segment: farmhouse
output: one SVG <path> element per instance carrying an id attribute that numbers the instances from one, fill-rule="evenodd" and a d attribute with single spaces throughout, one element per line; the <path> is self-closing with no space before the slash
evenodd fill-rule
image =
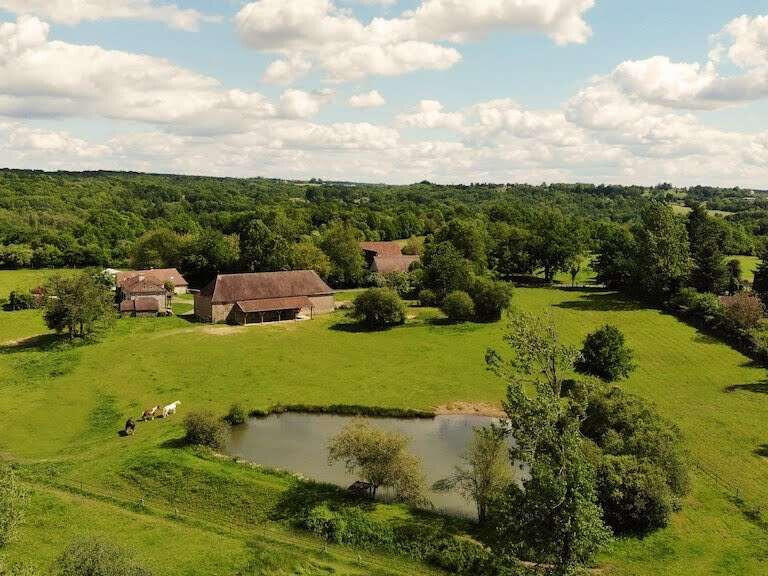
<path id="1" fill-rule="evenodd" d="M 244 325 L 249 324 L 294 319 L 300 316 L 327 313 L 333 311 L 335 303 L 333 291 L 314 271 L 308 270 L 294 271 L 219 275 L 195 296 L 195 316 L 202 321 L 216 323 L 226 322 Z"/>
<path id="2" fill-rule="evenodd" d="M 128 315 L 150 315 L 154 310 L 154 314 L 168 309 L 168 294 L 163 283 L 152 276 L 136 275 L 125 279 L 119 284 L 117 296 L 121 313 Z"/>
<path id="3" fill-rule="evenodd" d="M 401 247 L 397 242 L 361 242 L 360 246 L 363 252 L 367 265 L 371 272 L 381 274 L 386 274 L 396 272 L 408 272 L 412 264 L 420 260 L 419 256 L 415 255 L 406 255 L 402 254 Z"/>
<path id="4" fill-rule="evenodd" d="M 174 285 L 176 294 L 183 294 L 187 292 L 188 284 L 184 277 L 179 272 L 176 268 L 168 268 L 164 269 L 155 269 L 121 272 L 116 275 L 116 284 L 119 289 L 125 281 L 138 276 L 151 277 L 158 281 L 161 285 L 169 282 Z"/>
<path id="5" fill-rule="evenodd" d="M 137 297 L 133 299 L 127 299 L 120 302 L 119 309 L 121 314 L 125 316 L 143 317 L 152 316 L 157 316 L 160 311 L 158 300 L 153 297 L 150 296 L 146 297 Z"/>

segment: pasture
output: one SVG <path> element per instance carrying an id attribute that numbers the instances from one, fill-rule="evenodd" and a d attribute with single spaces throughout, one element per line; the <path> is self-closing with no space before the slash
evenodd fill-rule
<path id="1" fill-rule="evenodd" d="M 222 415 L 234 401 L 250 408 L 267 408 L 277 403 L 352 404 L 428 409 L 455 402 L 499 404 L 505 385 L 486 371 L 482 360 L 488 346 L 504 351 L 503 324 L 444 326 L 437 310 L 412 308 L 413 319 L 404 326 L 378 333 L 360 332 L 340 312 L 308 322 L 249 327 L 205 326 L 179 318 L 123 319 L 102 341 L 86 346 L 59 346 L 49 337 L 21 340 L 45 332 L 38 312 L 0 312 L 0 454 L 21 464 L 21 473 L 33 489 L 32 514 L 10 556 L 47 564 L 81 525 L 129 544 L 163 574 L 229 574 L 271 555 L 274 559 L 265 574 L 430 574 L 429 569 L 399 559 L 330 546 L 281 524 L 278 512 L 296 486 L 296 480 L 205 456 L 178 446 L 184 411 L 205 408 Z M 693 490 L 669 527 L 641 540 L 632 538 L 617 542 L 601 558 L 603 573 L 611 575 L 765 574 L 766 570 L 768 487 L 764 480 L 768 467 L 768 389 L 765 370 L 752 365 L 747 358 L 668 315 L 644 308 L 602 291 L 520 288 L 515 291 L 515 306 L 526 311 L 551 313 L 568 343 L 579 344 L 588 332 L 607 322 L 622 328 L 639 367 L 623 387 L 653 401 L 661 413 L 681 427 L 690 455 Z M 181 399 L 178 418 L 141 424 L 134 438 L 119 438 L 117 432 L 128 416 L 137 416 L 145 406 Z M 402 507 L 377 505 L 371 513 L 383 519 L 411 517 Z M 0 286 L 22 281 L 4 278 L 0 272 Z M 182 560 L 169 563 L 166 550 Z"/>

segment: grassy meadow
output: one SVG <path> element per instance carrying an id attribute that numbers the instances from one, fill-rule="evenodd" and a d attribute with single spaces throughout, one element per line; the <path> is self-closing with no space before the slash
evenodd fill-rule
<path id="1" fill-rule="evenodd" d="M 414 318 L 404 326 L 377 333 L 359 332 L 341 312 L 298 323 L 245 327 L 211 326 L 192 323 L 183 318 L 123 319 L 99 343 L 61 348 L 48 336 L 23 340 L 45 332 L 39 312 L 0 312 L 0 454 L 19 463 L 21 472 L 33 490 L 30 518 L 8 555 L 46 565 L 82 526 L 130 545 L 162 574 L 374 574 L 431 574 L 432 570 L 400 559 L 326 545 L 308 535 L 289 529 L 281 519 L 282 509 L 297 498 L 297 479 L 209 457 L 178 446 L 184 412 L 202 408 L 223 414 L 234 401 L 250 408 L 266 408 L 276 403 L 353 404 L 428 409 L 455 402 L 500 403 L 505 385 L 485 370 L 483 359 L 489 345 L 503 351 L 504 324 L 445 326 L 436 310 L 411 308 Z M 598 290 L 518 288 L 514 303 L 521 310 L 551 313 L 568 343 L 579 344 L 588 332 L 607 322 L 620 327 L 634 351 L 637 369 L 621 386 L 654 402 L 660 412 L 681 428 L 691 458 L 692 491 L 668 528 L 641 539 L 631 538 L 616 542 L 600 559 L 601 573 L 609 575 L 758 575 L 767 573 L 768 522 L 760 512 L 768 509 L 768 447 L 768 389 L 766 372 L 735 351 L 667 315 Z M 179 417 L 139 425 L 136 436 L 123 439 L 116 434 L 128 416 L 137 416 L 145 406 L 182 400 Z M 440 521 L 419 519 L 400 506 L 375 505 L 372 512 L 386 520 Z M 12 272 L 0 272 L 0 287 L 23 282 Z M 179 298 L 173 307 L 190 307 L 189 298 Z M 262 572 L 243 569 L 261 565 Z"/>

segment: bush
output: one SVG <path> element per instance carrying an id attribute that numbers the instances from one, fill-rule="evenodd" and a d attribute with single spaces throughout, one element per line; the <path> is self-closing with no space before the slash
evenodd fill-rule
<path id="1" fill-rule="evenodd" d="M 433 307 L 438 305 L 438 299 L 437 295 L 433 290 L 429 289 L 424 289 L 419 292 L 418 298 L 420 305 L 423 307 Z"/>
<path id="2" fill-rule="evenodd" d="M 233 404 L 225 417 L 225 421 L 232 425 L 240 425 L 245 423 L 248 415 L 246 410 L 242 406 L 241 404 Z"/>
<path id="3" fill-rule="evenodd" d="M 677 294 L 672 301 L 673 305 L 684 309 L 691 315 L 707 320 L 711 320 L 721 317 L 723 312 L 723 306 L 718 296 L 712 293 L 701 293 L 690 287 L 685 287 Z"/>
<path id="4" fill-rule="evenodd" d="M 681 436 L 676 427 L 662 419 L 651 406 L 639 398 L 625 393 L 620 388 L 597 390 L 591 395 L 581 433 L 596 444 L 601 452 L 597 468 L 599 473 L 598 495 L 607 523 L 617 532 L 633 532 L 640 533 L 666 525 L 671 510 L 679 508 L 681 499 L 689 487 Z"/>
<path id="5" fill-rule="evenodd" d="M 187 415 L 184 420 L 184 424 L 186 431 L 185 439 L 189 444 L 203 446 L 216 450 L 223 449 L 226 445 L 228 437 L 228 430 L 226 424 L 209 412 L 194 412 Z"/>
<path id="6" fill-rule="evenodd" d="M 406 314 L 406 309 L 405 305 L 396 292 L 388 288 L 372 288 L 362 293 L 355 298 L 352 316 L 369 328 L 381 329 L 391 325 L 401 324 L 405 322 Z"/>
<path id="7" fill-rule="evenodd" d="M 492 322 L 500 320 L 502 314 L 510 305 L 512 293 L 510 285 L 505 282 L 497 281 L 484 277 L 475 277 L 471 284 L 470 295 L 474 303 L 476 319 L 485 322 Z"/>
<path id="8" fill-rule="evenodd" d="M 12 291 L 9 296 L 8 300 L 3 305 L 3 309 L 7 311 L 17 311 L 37 308 L 37 301 L 34 294 L 16 291 Z"/>
<path id="9" fill-rule="evenodd" d="M 647 461 L 639 461 L 636 457 L 628 455 L 620 456 L 606 455 L 602 460 L 597 473 L 597 483 L 598 499 L 604 511 L 604 520 L 617 533 L 646 533 L 664 527 L 674 508 L 675 498 L 666 482 L 664 474 L 659 467 Z"/>
<path id="10" fill-rule="evenodd" d="M 108 542 L 93 538 L 84 538 L 72 542 L 59 557 L 56 561 L 53 571 L 54 576 L 150 576 L 151 572 L 148 568 L 140 564 L 125 550 Z"/>
<path id="11" fill-rule="evenodd" d="M 26 491 L 22 486 L 16 477 L 13 469 L 9 466 L 0 463 L 0 548 L 2 548 L 15 539 L 17 530 L 23 519 L 27 496 Z"/>
<path id="12" fill-rule="evenodd" d="M 471 320 L 475 314 L 475 306 L 473 301 L 467 293 L 462 291 L 454 291 L 447 295 L 442 304 L 441 308 L 450 321 L 455 322 L 461 322 Z"/>
<path id="13" fill-rule="evenodd" d="M 608 382 L 627 377 L 633 368 L 631 350 L 626 346 L 624 335 L 617 327 L 606 325 L 586 337 L 581 353 L 581 357 L 576 363 L 576 368 L 579 372 L 599 377 Z"/>
<path id="14" fill-rule="evenodd" d="M 721 299 L 723 306 L 725 319 L 730 324 L 735 327 L 747 330 L 757 327 L 766 313 L 762 302 L 758 297 L 753 294 L 745 292 L 740 292 L 730 296 L 726 296 Z"/>

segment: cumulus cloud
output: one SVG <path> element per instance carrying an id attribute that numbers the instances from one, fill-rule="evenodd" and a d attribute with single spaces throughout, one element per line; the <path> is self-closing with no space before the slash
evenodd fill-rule
<path id="1" fill-rule="evenodd" d="M 385 105 L 386 101 L 382 95 L 376 90 L 371 90 L 371 91 L 354 95 L 349 98 L 348 105 L 354 108 L 370 108 L 379 107 Z"/>
<path id="2" fill-rule="evenodd" d="M 306 92 L 301 90 L 290 89 L 283 92 L 280 98 L 279 109 L 283 116 L 289 118 L 308 118 L 317 114 L 320 110 L 321 105 L 326 102 L 332 97 L 333 93 L 329 91 Z"/>
<path id="3" fill-rule="evenodd" d="M 444 128 L 456 130 L 460 130 L 463 125 L 464 119 L 462 114 L 458 112 L 444 112 L 444 107 L 441 102 L 434 100 L 421 100 L 415 110 L 411 112 L 401 114 L 396 118 L 400 124 L 407 127 L 422 128 Z"/>
<path id="4" fill-rule="evenodd" d="M 207 16 L 196 10 L 179 8 L 176 4 L 158 4 L 148 0 L 0 0 L 0 9 L 19 14 L 31 14 L 54 22 L 72 25 L 85 21 L 127 19 L 162 22 L 173 28 L 189 31 L 196 31 L 202 21 L 216 21 L 217 17 Z"/>
<path id="5" fill-rule="evenodd" d="M 621 62 L 608 77 L 620 89 L 630 95 L 646 102 L 676 108 L 699 109 L 713 109 L 757 99 L 768 97 L 768 16 L 742 16 L 731 21 L 717 34 L 713 36 L 714 45 L 705 63 L 672 62 L 667 56 L 656 56 L 642 60 Z M 737 73 L 728 75 L 722 72 L 724 61 L 737 69 Z"/>
<path id="6" fill-rule="evenodd" d="M 97 46 L 76 45 L 48 39 L 49 26 L 35 17 L 23 16 L 14 23 L 0 24 L 0 116 L 95 116 L 113 119 L 157 123 L 192 130 L 197 126 L 220 131 L 235 130 L 252 121 L 277 115 L 277 108 L 259 93 L 224 89 L 217 80 L 177 66 L 163 59 L 119 51 L 106 50 Z"/>
<path id="7" fill-rule="evenodd" d="M 296 67 L 290 65 L 292 60 L 313 61 L 326 71 L 330 80 L 342 82 L 373 75 L 396 75 L 421 70 L 443 70 L 455 65 L 462 57 L 456 48 L 444 44 L 458 44 L 498 29 L 531 30 L 546 34 L 559 44 L 584 43 L 592 33 L 582 16 L 594 5 L 594 0 L 475 0 L 471 2 L 460 2 L 456 0 L 423 0 L 414 10 L 406 11 L 395 18 L 375 18 L 368 23 L 361 22 L 348 11 L 339 8 L 330 0 L 258 0 L 247 4 L 238 12 L 235 21 L 239 34 L 245 43 L 256 49 L 283 55 L 267 69 L 266 78 L 293 78 Z"/>

